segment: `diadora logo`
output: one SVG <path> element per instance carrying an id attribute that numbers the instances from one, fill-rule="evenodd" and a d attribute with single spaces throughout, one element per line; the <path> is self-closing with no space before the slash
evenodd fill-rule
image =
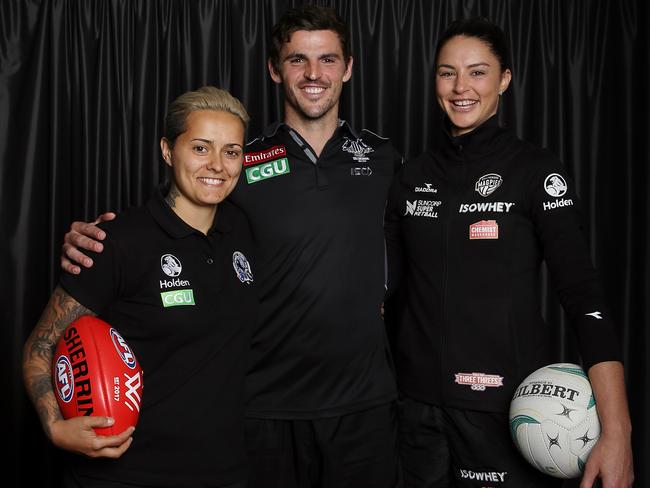
<path id="1" fill-rule="evenodd" d="M 171 277 L 175 277 L 180 275 L 182 270 L 182 266 L 180 261 L 174 255 L 170 254 L 164 254 L 161 258 L 161 267 L 163 271 L 167 276 Z"/>
<path id="2" fill-rule="evenodd" d="M 406 206 L 404 216 L 410 215 L 417 217 L 438 218 L 437 211 L 434 210 L 441 205 L 442 201 L 426 200 L 416 200 L 412 201 L 405 201 Z"/>
<path id="3" fill-rule="evenodd" d="M 361 162 L 365 162 L 369 160 L 367 154 L 375 151 L 371 147 L 364 143 L 362 139 L 358 139 L 354 140 L 345 137 L 345 141 L 341 149 L 352 154 L 355 161 Z"/>
<path id="4" fill-rule="evenodd" d="M 425 187 L 415 187 L 414 190 L 416 192 L 433 193 L 437 193 L 437 189 L 436 188 L 432 188 L 432 184 L 430 183 L 425 183 Z"/>
<path id="5" fill-rule="evenodd" d="M 486 197 L 493 193 L 498 187 L 502 185 L 503 180 L 501 176 L 497 174 L 487 174 L 480 177 L 475 184 L 475 191 L 479 193 L 481 196 Z"/>
<path id="6" fill-rule="evenodd" d="M 250 264 L 245 256 L 240 251 L 234 251 L 232 258 L 233 267 L 239 280 L 243 283 L 250 284 L 253 280 L 253 276 Z"/>
<path id="7" fill-rule="evenodd" d="M 56 362 L 56 388 L 60 398 L 66 403 L 70 402 L 73 396 L 74 388 L 74 377 L 71 364 L 67 356 L 61 355 Z"/>
<path id="8" fill-rule="evenodd" d="M 252 167 L 246 168 L 246 172 L 247 182 L 250 184 L 280 175 L 286 174 L 290 173 L 289 163 L 287 158 L 282 158 L 266 163 L 257 165 Z"/>
<path id="9" fill-rule="evenodd" d="M 460 205 L 459 209 L 459 213 L 491 212 L 496 213 L 508 213 L 512 207 L 516 204 L 512 202 L 482 202 L 480 203 L 474 203 L 468 204 L 464 203 Z"/>
<path id="10" fill-rule="evenodd" d="M 472 470 L 459 468 L 459 474 L 461 479 L 467 479 L 472 480 L 489 482 L 496 483 L 504 483 L 506 479 L 508 472 L 486 471 L 474 471 Z"/>
<path id="11" fill-rule="evenodd" d="M 553 173 L 548 175 L 545 179 L 544 184 L 544 188 L 547 194 L 553 197 L 561 197 L 565 195 L 568 189 L 568 186 L 565 180 L 561 175 L 556 173 Z"/>
<path id="12" fill-rule="evenodd" d="M 350 172 L 351 176 L 368 176 L 372 175 L 372 168 L 368 166 L 364 167 L 354 167 L 350 168 Z"/>
<path id="13" fill-rule="evenodd" d="M 498 375 L 473 372 L 471 373 L 455 373 L 455 383 L 460 385 L 471 386 L 471 389 L 477 391 L 484 391 L 489 387 L 494 388 L 503 386 L 503 377 Z"/>
<path id="14" fill-rule="evenodd" d="M 495 239 L 499 239 L 499 228 L 497 222 L 494 220 L 483 220 L 470 225 L 469 230 L 469 240 Z"/>
<path id="15" fill-rule="evenodd" d="M 113 343 L 118 354 L 126 365 L 131 369 L 134 369 L 136 365 L 136 361 L 135 356 L 132 351 L 123 338 L 114 328 L 110 328 L 110 335 Z"/>
<path id="16" fill-rule="evenodd" d="M 161 299 L 164 307 L 184 306 L 195 305 L 192 289 L 185 289 L 181 290 L 178 290 L 160 293 Z"/>
<path id="17" fill-rule="evenodd" d="M 244 156 L 244 160 L 243 165 L 248 166 L 254 165 L 286 156 L 286 149 L 284 145 L 278 145 L 262 151 L 250 153 L 246 153 Z"/>

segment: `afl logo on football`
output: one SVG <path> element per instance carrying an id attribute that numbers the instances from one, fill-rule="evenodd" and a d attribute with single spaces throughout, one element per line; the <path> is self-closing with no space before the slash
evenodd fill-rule
<path id="1" fill-rule="evenodd" d="M 237 276 L 242 283 L 249 283 L 253 282 L 253 276 L 250 265 L 245 256 L 239 251 L 235 251 L 233 254 L 233 258 L 232 263 Z"/>
<path id="2" fill-rule="evenodd" d="M 566 194 L 568 188 L 567 184 L 565 180 L 561 175 L 556 173 L 552 173 L 547 176 L 544 182 L 544 186 L 545 190 L 550 196 L 555 197 L 561 197 Z"/>
<path id="3" fill-rule="evenodd" d="M 161 258 L 161 267 L 163 271 L 167 276 L 171 277 L 175 277 L 180 275 L 182 270 L 182 266 L 180 261 L 176 257 L 171 254 L 164 254 Z"/>
<path id="4" fill-rule="evenodd" d="M 62 401 L 66 403 L 70 402 L 73 396 L 74 390 L 74 376 L 72 370 L 71 364 L 67 356 L 62 355 L 57 359 L 56 364 L 55 379 L 57 392 Z"/>
<path id="5" fill-rule="evenodd" d="M 486 197 L 493 193 L 498 187 L 502 185 L 503 180 L 501 176 L 497 174 L 487 174 L 480 177 L 477 181 L 475 185 L 475 191 L 479 193 L 481 196 Z"/>
<path id="6" fill-rule="evenodd" d="M 135 356 L 125 341 L 119 333 L 112 327 L 110 330 L 110 335 L 117 352 L 123 361 L 129 369 L 134 369 L 136 365 L 136 361 Z"/>

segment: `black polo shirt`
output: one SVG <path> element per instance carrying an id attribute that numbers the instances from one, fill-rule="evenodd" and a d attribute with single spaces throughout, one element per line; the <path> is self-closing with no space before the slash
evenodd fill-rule
<path id="1" fill-rule="evenodd" d="M 230 199 L 244 210 L 250 221 L 257 248 L 256 279 L 260 295 L 260 318 L 252 340 L 252 361 L 246 380 L 248 399 L 247 416 L 256 418 L 297 419 L 336 416 L 385 403 L 395 398 L 396 392 L 380 310 L 385 290 L 383 219 L 386 198 L 392 177 L 402 160 L 390 141 L 368 131 L 356 132 L 345 121 L 341 123 L 318 157 L 298 133 L 285 124 L 277 123 L 267 128 L 263 136 L 249 143 L 240 180 Z"/>
<path id="2" fill-rule="evenodd" d="M 95 265 L 79 275 L 63 274 L 60 285 L 74 298 L 117 329 L 135 353 L 144 371 L 143 405 L 131 446 L 119 460 L 73 458 L 73 463 L 80 474 L 141 485 L 172 486 L 215 486 L 246 478 L 242 423 L 244 378 L 251 331 L 256 318 L 257 304 L 253 281 L 256 269 L 252 261 L 252 243 L 248 223 L 242 212 L 229 202 L 220 203 L 214 223 L 207 236 L 189 226 L 176 215 L 158 194 L 144 206 L 127 210 L 112 221 L 100 225 L 107 233 L 102 254 L 91 253 Z"/>

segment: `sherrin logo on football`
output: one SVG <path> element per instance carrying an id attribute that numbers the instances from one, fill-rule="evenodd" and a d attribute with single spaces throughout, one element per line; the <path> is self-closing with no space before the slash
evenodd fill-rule
<path id="1" fill-rule="evenodd" d="M 94 429 L 99 435 L 116 435 L 137 424 L 142 403 L 143 373 L 134 353 L 120 334 L 108 324 L 99 318 L 90 316 L 82 316 L 67 327 L 56 346 L 52 370 L 52 383 L 57 392 L 57 402 L 65 420 L 77 416 L 108 416 L 116 420 L 112 426 Z"/>

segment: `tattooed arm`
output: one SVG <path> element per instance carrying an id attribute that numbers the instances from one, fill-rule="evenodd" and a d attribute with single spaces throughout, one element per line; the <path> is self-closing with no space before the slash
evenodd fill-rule
<path id="1" fill-rule="evenodd" d="M 82 306 L 61 288 L 57 287 L 51 297 L 36 326 L 25 343 L 23 359 L 23 377 L 26 388 L 40 418 L 44 431 L 53 444 L 60 448 L 79 453 L 91 457 L 105 457 L 116 458 L 122 455 L 131 444 L 132 427 L 115 436 L 97 436 L 92 427 L 105 427 L 113 424 L 113 419 L 107 417 L 89 416 L 75 417 L 64 421 L 58 406 L 52 384 L 52 359 L 57 342 L 68 325 L 82 315 L 95 315 L 92 311 Z"/>

